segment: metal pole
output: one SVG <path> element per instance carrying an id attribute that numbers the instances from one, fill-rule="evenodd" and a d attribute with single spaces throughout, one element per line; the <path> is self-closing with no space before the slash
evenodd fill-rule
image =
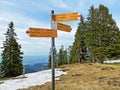
<path id="1" fill-rule="evenodd" d="M 51 63 L 52 73 L 52 90 L 55 90 L 55 38 L 53 36 L 51 39 L 51 47 L 52 53 L 51 57 L 52 57 Z M 54 10 L 51 10 L 51 29 L 54 29 L 53 24 L 54 24 L 54 20 L 53 22 L 52 18 L 54 14 Z"/>
<path id="2" fill-rule="evenodd" d="M 25 77 L 25 65 L 23 65 L 23 77 Z"/>

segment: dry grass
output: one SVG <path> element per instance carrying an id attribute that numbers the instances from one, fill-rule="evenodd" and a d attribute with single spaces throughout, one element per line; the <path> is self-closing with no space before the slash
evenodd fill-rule
<path id="1" fill-rule="evenodd" d="M 62 71 L 63 70 L 68 72 L 67 73 L 69 74 L 60 76 L 60 80 L 56 81 L 55 87 L 56 89 L 54 90 L 120 90 L 120 66 L 107 65 L 101 64 L 97 64 L 99 63 L 94 64 L 90 63 L 92 64 L 77 64 L 65 65 L 61 66 Z M 50 82 L 45 84 L 44 84 L 40 86 L 38 85 L 39 86 L 34 86 L 30 87 L 27 89 L 20 89 L 23 90 L 51 90 L 51 84 Z"/>

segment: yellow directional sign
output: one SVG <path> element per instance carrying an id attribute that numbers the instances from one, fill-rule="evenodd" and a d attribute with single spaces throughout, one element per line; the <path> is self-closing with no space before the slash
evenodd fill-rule
<path id="1" fill-rule="evenodd" d="M 62 22 L 69 21 L 78 20 L 79 16 L 78 12 L 74 12 L 72 13 L 60 14 L 53 15 L 52 19 L 56 22 Z"/>
<path id="2" fill-rule="evenodd" d="M 57 30 L 52 29 L 48 29 L 38 28 L 29 28 L 29 31 L 26 33 L 29 33 L 30 37 L 57 37 Z"/>
<path id="3" fill-rule="evenodd" d="M 68 25 L 60 23 L 57 23 L 57 29 L 60 30 L 64 31 L 69 32 L 71 31 L 71 27 Z"/>

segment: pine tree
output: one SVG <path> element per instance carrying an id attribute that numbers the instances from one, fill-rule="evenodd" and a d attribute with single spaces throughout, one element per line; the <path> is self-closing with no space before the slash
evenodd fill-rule
<path id="1" fill-rule="evenodd" d="M 51 66 L 51 53 L 49 53 L 48 62 L 48 67 L 50 70 Z"/>
<path id="2" fill-rule="evenodd" d="M 73 46 L 69 46 L 67 52 L 67 63 L 70 64 L 71 62 L 70 63 L 71 59 L 71 53 L 70 55 L 71 51 L 71 47 Z"/>
<path id="3" fill-rule="evenodd" d="M 98 53 L 97 52 L 97 47 L 99 47 L 99 43 L 100 45 L 99 40 L 100 39 L 99 36 L 100 38 L 99 34 L 100 36 L 99 32 L 100 30 L 99 25 L 98 14 L 98 10 L 93 7 L 95 6 L 91 6 L 89 10 L 89 13 L 87 19 L 87 26 L 86 41 L 89 52 L 89 60 L 90 58 L 91 62 L 95 62 L 93 61 L 97 60 Z"/>
<path id="4" fill-rule="evenodd" d="M 115 59 L 120 59 L 120 28 L 119 31 L 115 33 L 116 35 L 116 41 L 113 43 L 115 43 L 114 48 L 115 46 L 115 51 L 114 49 L 115 53 L 113 54 Z M 117 28 L 117 30 L 118 30 L 118 29 Z"/>
<path id="5" fill-rule="evenodd" d="M 50 49 L 48 60 L 48 67 L 50 70 L 51 66 L 51 62 L 52 58 L 51 54 L 52 54 Z M 54 53 L 55 51 L 54 55 L 55 53 L 55 67 L 58 67 L 57 63 L 58 64 L 57 54 L 57 50 L 55 49 Z"/>
<path id="6" fill-rule="evenodd" d="M 102 64 L 104 60 L 114 58 L 112 57 L 117 57 L 116 55 L 118 54 L 115 54 L 117 49 L 116 46 L 119 47 L 119 43 L 117 38 L 120 38 L 119 33 L 120 33 L 118 28 L 115 22 L 112 18 L 112 16 L 109 12 L 108 8 L 103 5 L 100 5 L 98 9 L 93 6 L 91 6 L 89 11 L 87 24 L 88 27 L 87 32 L 87 45 L 89 49 L 89 55 L 91 56 L 89 56 L 93 62 L 96 61 L 102 62 Z M 118 51 L 117 53 L 119 53 Z"/>
<path id="7" fill-rule="evenodd" d="M 6 33 L 5 32 L 6 39 L 7 40 L 3 42 L 3 49 L 1 57 L 2 55 L 2 64 L 1 69 L 3 73 L 4 71 L 4 77 L 12 77 L 17 76 L 22 74 L 23 70 L 22 59 L 24 57 L 20 56 L 24 53 L 22 52 L 21 51 L 21 44 L 20 46 L 16 40 L 17 39 L 16 36 L 17 36 L 15 32 L 14 31 L 14 26 L 13 22 L 10 22 L 9 27 Z"/>
<path id="8" fill-rule="evenodd" d="M 83 63 L 81 62 L 85 61 L 87 54 L 86 40 L 86 22 L 85 22 L 83 17 L 82 17 L 78 27 L 77 31 L 75 35 L 75 40 L 72 46 L 71 51 L 71 62 L 73 63 L 78 62 Z"/>
<path id="9" fill-rule="evenodd" d="M 63 50 L 63 64 L 67 64 L 67 58 L 68 60 L 67 53 L 67 49 Z"/>
<path id="10" fill-rule="evenodd" d="M 67 62 L 68 58 L 67 54 L 67 50 L 68 49 L 64 50 L 64 47 L 63 44 L 59 50 L 57 57 L 57 61 L 58 65 L 59 65 L 67 64 L 68 60 Z"/>
<path id="11" fill-rule="evenodd" d="M 63 60 L 64 56 L 63 49 L 64 51 L 64 46 L 62 45 L 58 53 L 58 57 L 59 65 L 62 65 L 64 61 Z"/>
<path id="12" fill-rule="evenodd" d="M 100 31 L 101 34 L 101 38 L 100 36 L 101 40 L 101 46 L 99 46 L 103 48 L 104 49 L 100 52 L 102 53 L 103 51 L 104 53 L 103 52 L 104 56 L 102 55 L 100 56 L 104 58 L 101 58 L 105 60 L 106 59 L 110 59 L 114 56 L 111 57 L 111 54 L 116 52 L 112 49 L 115 49 L 115 43 L 116 45 L 115 41 L 116 43 L 116 38 L 117 36 L 118 38 L 117 33 L 120 33 L 117 31 L 119 31 L 118 27 L 117 27 L 115 22 L 112 18 L 112 14 L 109 14 L 109 12 L 108 8 L 102 5 L 100 5 L 98 11 L 99 9 L 99 18 L 101 29 L 101 33 Z"/>

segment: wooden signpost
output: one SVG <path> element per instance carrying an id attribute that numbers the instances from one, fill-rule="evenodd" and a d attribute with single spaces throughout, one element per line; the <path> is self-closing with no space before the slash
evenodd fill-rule
<path id="1" fill-rule="evenodd" d="M 73 13 L 60 14 L 53 15 L 53 19 L 55 22 L 59 22 L 72 21 L 80 19 L 79 18 L 79 13 L 77 12 L 71 12 Z"/>
<path id="2" fill-rule="evenodd" d="M 52 10 L 51 13 L 51 29 L 37 28 L 29 28 L 29 30 L 25 32 L 28 34 L 29 34 L 30 37 L 51 37 L 51 54 L 52 52 L 51 56 L 52 58 L 51 62 L 52 74 L 52 90 L 55 90 L 55 37 L 57 37 L 57 30 L 61 30 L 64 31 L 69 32 L 71 31 L 71 27 L 68 25 L 66 25 L 58 22 L 63 22 L 77 20 L 81 18 L 81 14 L 80 16 L 78 12 L 67 13 L 63 14 L 54 14 L 54 10 Z M 54 23 L 58 23 L 56 24 L 54 26 Z M 56 27 L 58 28 L 55 28 Z"/>
<path id="3" fill-rule="evenodd" d="M 29 31 L 29 36 L 32 37 L 57 37 L 57 30 L 51 29 L 37 28 L 29 28 L 28 33 Z"/>
<path id="4" fill-rule="evenodd" d="M 60 23 L 57 23 L 57 30 L 59 30 L 69 32 L 73 29 L 68 25 Z"/>

